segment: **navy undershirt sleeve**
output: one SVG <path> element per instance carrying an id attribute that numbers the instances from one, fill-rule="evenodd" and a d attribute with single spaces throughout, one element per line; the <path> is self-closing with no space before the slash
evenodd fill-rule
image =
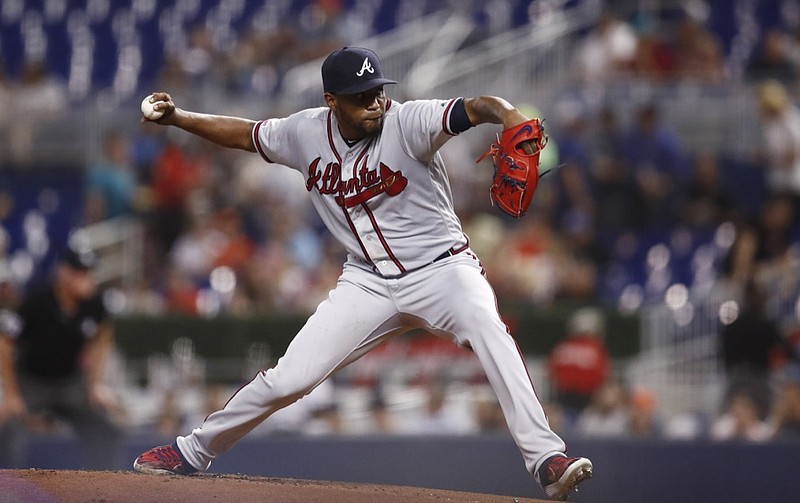
<path id="1" fill-rule="evenodd" d="M 450 114 L 450 129 L 454 134 L 458 134 L 467 130 L 475 126 L 470 121 L 465 107 L 464 98 L 458 98 L 452 107 Z"/>

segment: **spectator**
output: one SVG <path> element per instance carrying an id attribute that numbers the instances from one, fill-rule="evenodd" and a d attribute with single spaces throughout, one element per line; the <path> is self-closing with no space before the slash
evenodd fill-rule
<path id="1" fill-rule="evenodd" d="M 375 435 L 386 435 L 393 434 L 398 432 L 398 427 L 391 411 L 386 401 L 386 394 L 380 385 L 376 385 L 372 391 L 368 405 L 368 422 L 361 427 L 360 431 L 362 434 Z"/>
<path id="2" fill-rule="evenodd" d="M 575 425 L 567 421 L 565 410 L 557 402 L 551 401 L 543 403 L 543 408 L 548 419 L 548 422 L 552 429 L 560 434 L 571 433 L 571 428 Z"/>
<path id="3" fill-rule="evenodd" d="M 581 302 L 595 302 L 598 270 L 605 258 L 602 248 L 598 245 L 593 227 L 597 209 L 590 174 L 592 152 L 588 138 L 589 126 L 585 118 L 585 107 L 578 100 L 568 100 L 561 103 L 558 108 L 559 129 L 555 131 L 553 136 L 558 138 L 558 143 L 550 141 L 546 150 L 556 149 L 558 167 L 552 170 L 537 197 L 541 204 L 539 211 L 546 212 L 553 227 L 563 238 L 563 251 L 555 257 L 560 261 L 557 298 Z M 540 166 L 540 172 L 547 168 Z"/>
<path id="4" fill-rule="evenodd" d="M 103 151 L 103 157 L 89 169 L 86 177 L 85 212 L 84 221 L 88 224 L 94 223 L 107 219 L 131 214 L 135 210 L 136 181 L 130 159 L 129 144 L 128 140 L 123 133 L 114 131 L 108 134 L 104 140 Z"/>
<path id="5" fill-rule="evenodd" d="M 304 62 L 325 56 L 333 50 L 344 45 L 348 45 L 349 33 L 353 27 L 347 25 L 343 2 L 342 0 L 312 0 L 300 13 L 295 23 L 297 29 L 295 33 L 296 41 L 291 53 L 296 62 Z"/>
<path id="6" fill-rule="evenodd" d="M 742 440 L 752 442 L 764 442 L 770 439 L 772 435 L 772 428 L 763 418 L 756 401 L 750 392 L 743 390 L 738 390 L 730 396 L 725 412 L 715 420 L 711 427 L 710 435 L 713 440 L 723 441 L 732 440 Z"/>
<path id="7" fill-rule="evenodd" d="M 9 101 L 10 109 L 4 110 L 4 114 L 14 118 L 14 127 L 10 128 L 8 142 L 10 155 L 9 159 L 15 163 L 25 165 L 32 161 L 34 153 L 38 147 L 36 140 L 44 121 L 60 116 L 67 109 L 67 97 L 65 85 L 49 71 L 45 61 L 38 59 L 30 59 L 25 61 L 19 81 L 10 87 L 11 97 Z"/>
<path id="8" fill-rule="evenodd" d="M 39 119 L 52 116 L 65 110 L 67 106 L 66 85 L 48 68 L 47 63 L 44 59 L 32 58 L 24 62 L 20 79 L 13 91 L 14 95 L 14 105 L 19 108 L 15 110 L 23 114 L 28 113 Z"/>
<path id="9" fill-rule="evenodd" d="M 137 183 L 144 186 L 150 186 L 152 182 L 153 169 L 164 147 L 164 141 L 163 137 L 157 135 L 158 130 L 153 124 L 142 124 L 137 133 L 131 140 L 131 145 L 130 160 L 133 166 Z"/>
<path id="10" fill-rule="evenodd" d="M 11 110 L 11 97 L 12 99 L 11 87 L 7 78 L 4 58 L 0 54 L 0 109 L 5 110 Z M 10 127 L 11 123 L 13 122 L 11 114 L 5 113 L 0 115 L 0 130 L 5 136 L 5 130 Z M 5 140 L 0 143 L 0 158 L 4 159 L 8 158 L 9 153 L 7 151 L 9 146 Z"/>
<path id="11" fill-rule="evenodd" d="M 242 216 L 238 209 L 231 207 L 226 207 L 217 212 L 214 219 L 216 223 L 215 227 L 221 232 L 224 238 L 223 246 L 218 250 L 214 258 L 213 263 L 214 267 L 226 266 L 237 272 L 241 270 L 252 256 L 254 252 L 254 244 L 246 234 L 243 227 Z"/>
<path id="12" fill-rule="evenodd" d="M 163 395 L 162 401 L 159 407 L 159 414 L 156 420 L 155 429 L 159 435 L 165 438 L 169 438 L 180 433 L 186 424 L 186 418 L 181 406 L 178 393 L 173 389 L 166 389 Z"/>
<path id="13" fill-rule="evenodd" d="M 339 401 L 333 400 L 326 404 L 316 409 L 312 410 L 310 418 L 304 431 L 306 435 L 336 435 L 344 433 L 344 422 L 340 410 Z"/>
<path id="14" fill-rule="evenodd" d="M 600 274 L 599 265 L 584 254 L 584 250 L 578 248 L 579 244 L 585 240 L 592 239 L 592 233 L 588 231 L 588 226 L 582 224 L 579 229 L 570 231 L 570 236 L 573 249 L 565 248 L 565 252 L 559 261 L 559 287 L 557 300 L 566 302 L 581 303 L 597 302 L 598 281 Z"/>
<path id="15" fill-rule="evenodd" d="M 18 304 L 22 288 L 22 283 L 15 272 L 12 264 L 11 249 L 11 237 L 6 228 L 8 221 L 8 215 L 12 213 L 15 205 L 13 196 L 7 191 L 0 187 L 0 312 L 5 309 L 14 309 Z"/>
<path id="16" fill-rule="evenodd" d="M 434 435 L 462 435 L 470 432 L 472 426 L 470 420 L 447 402 L 447 387 L 445 383 L 435 381 L 428 383 L 425 387 L 425 403 L 420 417 L 409 425 L 408 432 L 413 434 Z"/>
<path id="17" fill-rule="evenodd" d="M 786 47 L 788 60 L 790 60 L 796 71 L 800 66 L 800 27 L 795 27 L 794 31 L 788 38 L 788 42 Z"/>
<path id="18" fill-rule="evenodd" d="M 765 411 L 771 401 L 769 382 L 770 363 L 775 351 L 791 351 L 781 336 L 775 322 L 769 318 L 766 312 L 766 293 L 752 281 L 747 285 L 744 301 L 738 317 L 728 325 L 723 326 L 720 333 L 723 365 L 728 379 L 728 393 L 731 394 L 742 388 L 754 390 L 754 397 L 759 397 L 761 410 Z"/>
<path id="19" fill-rule="evenodd" d="M 780 439 L 788 438 L 792 439 L 796 439 L 800 438 L 800 382 L 796 374 L 785 381 L 782 385 L 776 399 L 773 411 L 772 418 L 774 430 L 774 437 Z"/>
<path id="20" fill-rule="evenodd" d="M 755 259 L 760 265 L 768 267 L 779 267 L 782 262 L 789 261 L 793 253 L 792 248 L 794 241 L 794 234 L 793 223 L 797 217 L 796 213 L 797 209 L 788 196 L 775 196 L 768 199 L 763 205 L 760 212 L 757 230 L 758 236 L 758 246 Z"/>
<path id="21" fill-rule="evenodd" d="M 592 154 L 587 136 L 589 131 L 584 108 L 580 103 L 568 101 L 559 105 L 559 122 L 561 126 L 554 134 L 558 139 L 558 157 L 561 163 L 549 177 L 554 190 L 553 206 L 550 210 L 553 223 L 558 229 L 566 226 L 566 221 L 572 219 L 593 219 L 595 212 L 594 194 L 591 189 L 589 175 Z"/>
<path id="22" fill-rule="evenodd" d="M 539 304 L 551 303 L 560 289 L 559 273 L 563 272 L 558 266 L 561 255 L 560 237 L 544 217 L 535 213 L 530 213 L 514 229 L 509 231 L 506 240 L 506 245 L 498 251 L 496 258 L 497 262 L 505 265 L 494 272 L 493 278 L 497 283 L 498 290 L 506 295 L 523 297 Z"/>
<path id="23" fill-rule="evenodd" d="M 170 267 L 179 272 L 196 284 L 206 281 L 221 250 L 225 248 L 227 241 L 225 234 L 215 223 L 214 216 L 210 214 L 210 209 L 200 205 L 193 205 L 189 217 L 191 221 L 189 228 L 176 239 L 169 255 Z"/>
<path id="24" fill-rule="evenodd" d="M 610 12 L 605 12 L 594 27 L 581 42 L 576 51 L 576 67 L 579 73 L 578 78 L 585 84 L 596 84 L 606 82 L 616 78 L 619 74 L 629 72 L 635 56 L 638 44 L 637 36 L 631 27 Z"/>
<path id="25" fill-rule="evenodd" d="M 646 389 L 637 389 L 632 392 L 630 402 L 630 412 L 628 422 L 628 431 L 633 436 L 643 438 L 660 436 L 662 428 L 657 413 L 657 397 L 653 391 Z"/>
<path id="26" fill-rule="evenodd" d="M 724 221 L 738 220 L 734 203 L 721 182 L 720 177 L 719 159 L 715 152 L 709 151 L 701 151 L 694 156 L 692 163 L 693 167 L 691 179 L 683 195 L 684 202 L 680 205 L 680 221 L 693 229 L 709 231 L 714 229 Z"/>
<path id="27" fill-rule="evenodd" d="M 677 29 L 675 44 L 676 48 L 675 52 L 677 59 L 677 69 L 679 76 L 687 80 L 707 84 L 719 84 L 724 76 L 724 52 L 721 41 L 717 35 L 709 30 L 699 21 L 687 14 Z"/>
<path id="28" fill-rule="evenodd" d="M 593 303 L 597 302 L 599 276 L 610 260 L 610 253 L 598 237 L 598 232 L 592 220 L 586 215 L 579 213 L 574 213 L 565 221 L 566 227 L 563 231 L 562 236 L 563 246 L 567 256 L 562 270 L 561 289 L 560 298 L 573 301 L 588 303 Z"/>
<path id="29" fill-rule="evenodd" d="M 722 265 L 725 275 L 741 286 L 754 279 L 767 283 L 773 281 L 792 280 L 793 276 L 791 270 L 796 260 L 793 245 L 794 240 L 792 222 L 796 218 L 794 206 L 787 196 L 773 196 L 768 199 L 761 208 L 758 219 L 754 225 L 742 224 L 737 232 L 736 238 Z"/>
<path id="30" fill-rule="evenodd" d="M 170 251 L 174 243 L 184 231 L 188 220 L 186 212 L 191 192 L 198 183 L 198 172 L 200 168 L 187 152 L 176 144 L 170 143 L 162 150 L 154 165 L 152 177 L 154 202 L 154 212 L 152 219 L 155 235 L 162 254 Z"/>
<path id="31" fill-rule="evenodd" d="M 593 397 L 606 383 L 609 377 L 611 366 L 610 357 L 604 342 L 604 321 L 601 313 L 596 308 L 582 308 L 572 314 L 568 322 L 567 336 L 554 347 L 548 359 L 550 379 L 553 385 L 557 401 L 570 416 L 576 416 L 589 404 Z"/>
<path id="32" fill-rule="evenodd" d="M 641 202 L 637 209 L 643 216 L 643 224 L 648 227 L 666 227 L 674 221 L 679 194 L 686 180 L 689 168 L 686 155 L 677 135 L 662 119 L 659 108 L 654 102 L 637 107 L 634 124 L 623 137 L 622 152 L 623 159 L 633 176 L 635 191 Z"/>
<path id="33" fill-rule="evenodd" d="M 705 436 L 708 430 L 708 414 L 703 410 L 698 409 L 670 415 L 665 421 L 661 432 L 664 438 L 671 440 L 683 440 L 685 441 L 699 439 Z"/>
<path id="34" fill-rule="evenodd" d="M 605 438 L 622 437 L 628 435 L 629 419 L 629 404 L 627 392 L 619 382 L 607 381 L 593 396 L 590 405 L 583 410 L 576 421 L 576 432 L 589 437 L 601 437 Z"/>
<path id="35" fill-rule="evenodd" d="M 105 367 L 112 345 L 112 328 L 92 274 L 95 258 L 91 253 L 68 249 L 59 260 L 52 283 L 42 291 L 32 293 L 25 298 L 16 314 L 6 310 L 2 317 L 4 323 L 0 330 L 0 370 L 4 389 L 3 401 L 0 405 L 0 419 L 13 433 L 5 432 L 18 441 L 27 434 L 23 422 L 28 414 L 46 414 L 60 418 L 71 424 L 85 449 L 85 467 L 93 469 L 119 468 L 120 431 L 109 414 L 117 407 L 114 395 L 104 384 Z M 0 459 L 6 458 L 11 466 L 24 466 L 24 450 L 17 445 L 16 457 L 0 454 Z M 7 446 L 0 444 L 0 450 Z"/>
<path id="36" fill-rule="evenodd" d="M 791 87 L 796 84 L 797 73 L 790 57 L 790 37 L 779 28 L 771 28 L 766 31 L 754 58 L 749 63 L 745 71 L 745 77 L 751 81 L 760 81 L 768 79 L 777 81 L 784 85 Z"/>
<path id="37" fill-rule="evenodd" d="M 676 76 L 678 63 L 674 48 L 666 38 L 664 33 L 655 29 L 652 25 L 653 21 L 644 17 L 639 22 L 639 34 L 633 64 L 633 70 L 635 74 L 647 80 L 657 82 L 672 82 Z"/>
<path id="38" fill-rule="evenodd" d="M 190 277 L 182 271 L 176 268 L 169 268 L 163 284 L 165 309 L 169 312 L 190 315 L 197 315 L 201 312 L 198 305 L 199 291 L 197 287 Z"/>
<path id="39" fill-rule="evenodd" d="M 590 149 L 592 157 L 590 184 L 594 188 L 597 226 L 600 231 L 606 233 L 616 233 L 633 227 L 638 221 L 638 214 L 632 172 L 623 160 L 624 133 L 621 128 L 616 112 L 611 106 L 604 106 L 598 113 L 588 136 L 593 140 Z"/>
<path id="40" fill-rule="evenodd" d="M 2 242 L 6 237 L 2 235 L 3 231 L 0 231 L 0 312 L 5 309 L 13 309 L 18 305 L 21 292 L 21 288 L 14 276 L 12 269 L 5 256 L 5 251 Z"/>
<path id="41" fill-rule="evenodd" d="M 766 169 L 768 187 L 773 194 L 789 193 L 796 200 L 800 195 L 800 111 L 793 103 L 785 86 L 776 80 L 767 80 L 759 85 L 757 91 L 757 104 L 762 127 L 761 142 L 762 147 L 758 152 L 758 160 L 762 161 Z"/>
<path id="42" fill-rule="evenodd" d="M 499 402 L 491 390 L 484 386 L 476 386 L 473 394 L 475 402 L 474 406 L 475 420 L 479 434 L 508 433 L 508 427 L 500 406 Z M 559 426 L 562 424 L 552 408 L 548 408 L 546 403 L 544 406 L 550 424 L 554 431 L 560 432 L 564 430 Z"/>

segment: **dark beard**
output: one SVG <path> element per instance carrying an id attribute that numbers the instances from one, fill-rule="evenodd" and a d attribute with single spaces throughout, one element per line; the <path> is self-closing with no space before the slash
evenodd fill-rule
<path id="1" fill-rule="evenodd" d="M 383 117 L 378 122 L 373 128 L 368 129 L 362 125 L 361 129 L 365 138 L 373 137 L 377 136 L 381 133 L 383 126 Z"/>

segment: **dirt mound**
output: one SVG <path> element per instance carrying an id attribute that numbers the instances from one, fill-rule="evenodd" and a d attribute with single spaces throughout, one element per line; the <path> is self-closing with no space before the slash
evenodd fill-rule
<path id="1" fill-rule="evenodd" d="M 178 502 L 207 503 L 243 503 L 268 501 L 272 503 L 377 503 L 444 503 L 544 503 L 539 500 L 512 497 L 396 486 L 268 478 L 237 475 L 204 474 L 187 477 L 146 475 L 133 472 L 70 471 L 60 470 L 0 470 L 0 503 L 155 503 Z"/>

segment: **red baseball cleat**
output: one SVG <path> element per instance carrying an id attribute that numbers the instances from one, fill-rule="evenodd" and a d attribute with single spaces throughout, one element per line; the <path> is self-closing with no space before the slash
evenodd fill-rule
<path id="1" fill-rule="evenodd" d="M 143 453 L 136 458 L 133 465 L 134 470 L 144 473 L 163 475 L 190 475 L 198 471 L 188 463 L 179 450 L 176 444 L 155 447 Z"/>
<path id="2" fill-rule="evenodd" d="M 591 477 L 593 467 L 590 459 L 568 457 L 564 455 L 556 455 L 551 457 L 542 464 L 535 477 L 540 483 L 548 497 L 560 500 L 566 500 L 571 493 L 578 490 L 577 485 Z"/>

